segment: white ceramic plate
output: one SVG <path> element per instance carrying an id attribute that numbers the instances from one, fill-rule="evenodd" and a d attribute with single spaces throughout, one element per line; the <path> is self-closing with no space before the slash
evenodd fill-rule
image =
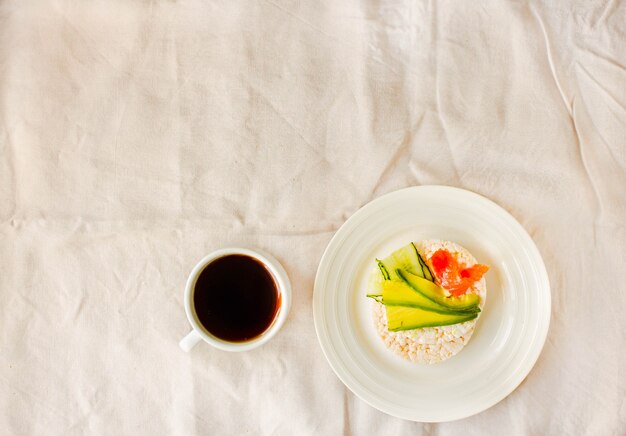
<path id="1" fill-rule="evenodd" d="M 323 351 L 333 370 L 348 388 L 369 404 L 384 412 L 405 419 L 426 422 L 439 422 L 460 419 L 480 412 L 494 405 L 513 391 L 529 373 L 541 351 L 549 328 L 551 302 L 548 276 L 542 259 L 532 239 L 513 217 L 493 202 L 472 192 L 444 186 L 422 186 L 400 190 L 383 196 L 362 207 L 335 234 L 321 259 L 315 282 L 313 304 L 316 332 Z M 421 365 L 404 360 L 387 350 L 374 327 L 370 301 L 365 295 L 367 277 L 376 257 L 383 257 L 406 243 L 423 239 L 441 239 L 454 241 L 467 248 L 479 261 L 492 267 L 486 276 L 488 293 L 485 307 L 470 342 L 459 354 L 441 364 Z"/>

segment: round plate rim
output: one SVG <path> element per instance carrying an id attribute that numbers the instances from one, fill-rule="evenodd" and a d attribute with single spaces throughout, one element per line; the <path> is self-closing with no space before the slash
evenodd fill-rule
<path id="1" fill-rule="evenodd" d="M 528 375 L 536 363 L 544 347 L 549 329 L 551 314 L 551 293 L 548 274 L 542 257 L 532 238 L 520 223 L 507 211 L 491 200 L 477 193 L 464 189 L 442 185 L 423 185 L 409 187 L 393 191 L 376 198 L 362 206 L 347 219 L 335 233 L 329 242 L 320 260 L 315 279 L 313 297 L 313 309 L 314 325 L 319 344 L 326 359 L 336 375 L 349 390 L 368 404 L 377 409 L 392 416 L 413 421 L 424 422 L 447 422 L 469 417 L 488 409 L 501 401 L 513 392 L 523 381 Z M 487 404 L 474 408 L 468 407 L 465 413 L 454 415 L 445 413 L 434 416 L 417 413 L 407 413 L 395 410 L 387 404 L 372 396 L 366 395 L 360 387 L 351 383 L 349 371 L 345 373 L 338 363 L 334 361 L 330 354 L 329 345 L 324 343 L 323 339 L 322 320 L 323 315 L 321 281 L 328 257 L 337 242 L 356 220 L 370 209 L 374 209 L 377 204 L 387 201 L 396 196 L 400 197 L 412 192 L 424 192 L 429 191 L 466 196 L 482 203 L 504 217 L 508 222 L 527 242 L 527 247 L 538 261 L 535 266 L 544 290 L 542 316 L 538 317 L 537 323 L 543 325 L 530 348 L 534 347 L 535 352 L 524 362 L 524 368 L 520 370 L 521 365 L 517 366 L 518 371 L 514 375 L 515 380 L 506 391 L 494 396 Z"/>

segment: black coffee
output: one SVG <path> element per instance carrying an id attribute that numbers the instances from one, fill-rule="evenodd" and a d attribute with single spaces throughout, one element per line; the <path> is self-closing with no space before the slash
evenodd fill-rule
<path id="1" fill-rule="evenodd" d="M 250 340 L 262 334 L 272 323 L 280 306 L 280 297 L 275 279 L 269 270 L 259 261 L 251 257 L 243 255 L 229 255 L 217 259 L 206 266 L 199 276 L 194 289 L 194 303 L 196 312 L 200 322 L 211 334 L 221 339 L 232 342 L 241 342 Z"/>

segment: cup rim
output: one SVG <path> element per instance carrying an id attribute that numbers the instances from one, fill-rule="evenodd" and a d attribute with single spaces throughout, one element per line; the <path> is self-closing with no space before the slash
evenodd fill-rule
<path id="1" fill-rule="evenodd" d="M 184 297 L 185 311 L 189 322 L 196 333 L 207 343 L 219 349 L 226 351 L 244 351 L 259 347 L 274 337 L 286 321 L 291 305 L 291 285 L 286 272 L 278 260 L 268 253 L 255 248 L 237 247 L 229 247 L 216 250 L 204 256 L 193 268 L 187 280 Z M 237 254 L 251 257 L 261 262 L 272 274 L 277 283 L 278 290 L 280 294 L 281 302 L 278 312 L 270 326 L 258 336 L 248 341 L 240 342 L 229 342 L 212 335 L 200 324 L 193 306 L 193 293 L 197 279 L 206 266 L 219 258 Z"/>

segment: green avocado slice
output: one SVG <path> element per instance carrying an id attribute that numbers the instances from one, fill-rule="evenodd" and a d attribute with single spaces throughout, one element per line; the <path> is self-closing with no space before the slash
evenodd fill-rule
<path id="1" fill-rule="evenodd" d="M 391 281 L 387 280 L 382 283 L 382 301 L 378 301 L 388 306 L 399 306 L 412 307 L 439 313 L 444 314 L 474 313 L 480 311 L 477 305 L 463 309 L 453 309 L 439 304 L 429 299 L 409 286 L 405 281 Z"/>
<path id="2" fill-rule="evenodd" d="M 386 306 L 386 311 L 389 331 L 396 331 L 411 330 L 420 328 L 450 325 L 457 324 L 475 319 L 479 313 L 470 313 L 443 314 L 412 307 L 396 306 Z"/>
<path id="3" fill-rule="evenodd" d="M 479 307 L 480 299 L 478 295 L 471 293 L 467 293 L 458 297 L 447 297 L 442 288 L 435 283 L 404 270 L 396 269 L 394 273 L 405 283 L 417 292 L 429 300 L 437 304 L 452 310 L 465 310 Z"/>

